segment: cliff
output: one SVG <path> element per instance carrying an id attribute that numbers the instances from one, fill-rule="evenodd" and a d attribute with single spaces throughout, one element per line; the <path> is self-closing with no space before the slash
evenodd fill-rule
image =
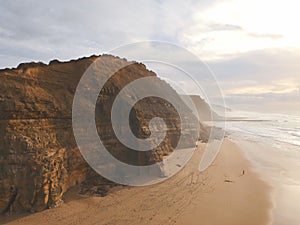
<path id="1" fill-rule="evenodd" d="M 203 99 L 200 96 L 196 95 L 190 95 L 189 97 L 193 102 L 195 106 L 197 111 L 201 129 L 200 130 L 200 136 L 202 141 L 206 142 L 209 140 L 211 132 L 211 125 L 206 124 L 206 122 L 215 121 L 221 120 L 221 121 L 225 119 L 224 116 L 225 108 L 220 108 L 223 106 L 218 106 L 223 116 L 221 116 L 213 109 L 218 109 L 216 105 L 213 105 L 213 108 Z M 222 129 L 214 127 L 218 130 L 219 130 L 218 135 L 217 133 L 213 134 L 217 136 L 213 138 L 217 138 L 218 136 L 222 136 Z"/>
<path id="2" fill-rule="evenodd" d="M 195 105 L 196 108 L 198 112 L 198 117 L 200 122 L 201 122 L 216 120 L 223 118 L 217 114 L 210 106 L 206 101 L 199 96 L 197 95 L 191 95 L 189 96 Z"/>
<path id="3" fill-rule="evenodd" d="M 21 64 L 15 69 L 0 70 L 0 204 L 0 211 L 8 206 L 14 196 L 13 203 L 16 211 L 39 211 L 56 205 L 61 199 L 64 193 L 72 187 L 95 176 L 95 172 L 90 168 L 81 155 L 75 141 L 72 129 L 72 106 L 75 90 L 84 72 L 99 56 L 93 56 L 67 62 L 51 61 L 48 65 L 41 63 L 33 63 Z M 144 99 L 134 106 L 130 118 L 130 125 L 134 134 L 139 138 L 145 138 L 150 135 L 149 126 L 149 120 L 155 116 L 163 117 L 168 127 L 166 138 L 158 147 L 150 151 L 144 152 L 133 151 L 125 147 L 115 136 L 111 125 L 110 116 L 112 103 L 117 95 L 124 86 L 130 82 L 141 77 L 156 76 L 156 74 L 146 69 L 145 65 L 138 63 L 134 63 L 119 71 L 106 83 L 99 95 L 96 108 L 96 122 L 99 136 L 105 145 L 114 156 L 124 162 L 134 165 L 146 165 L 162 160 L 162 157 L 168 155 L 177 144 L 180 133 L 180 120 L 175 109 L 162 99 L 153 97 Z M 126 59 L 106 55 L 102 58 L 110 65 L 126 63 Z M 174 90 L 162 80 L 160 84 L 164 89 Z M 100 183 L 108 183 L 106 179 L 99 177 Z"/>

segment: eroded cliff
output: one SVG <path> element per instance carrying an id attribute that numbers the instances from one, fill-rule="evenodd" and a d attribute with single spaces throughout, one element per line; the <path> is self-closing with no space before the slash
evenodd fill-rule
<path id="1" fill-rule="evenodd" d="M 0 70 L 0 206 L 0 210 L 4 209 L 15 194 L 14 207 L 17 211 L 23 210 L 38 211 L 53 206 L 60 201 L 64 193 L 70 188 L 96 175 L 81 156 L 75 141 L 72 129 L 72 105 L 75 91 L 81 77 L 86 70 L 98 57 L 93 56 L 67 62 L 51 61 L 48 65 L 41 63 L 33 63 L 21 64 L 15 69 Z M 105 85 L 99 95 L 96 110 L 96 122 L 99 136 L 107 148 L 115 157 L 124 162 L 134 165 L 146 165 L 162 160 L 162 157 L 168 155 L 177 144 L 180 133 L 180 119 L 174 108 L 168 103 L 162 99 L 153 97 L 142 100 L 133 107 L 129 122 L 133 132 L 138 138 L 146 138 L 150 136 L 149 122 L 153 116 L 163 117 L 168 127 L 166 138 L 158 147 L 150 151 L 144 152 L 132 151 L 121 144 L 114 134 L 110 121 L 111 107 L 116 96 L 125 85 L 138 78 L 150 76 L 156 76 L 156 74 L 146 69 L 145 64 L 133 63 L 118 71 Z M 110 65 L 126 64 L 127 60 L 106 55 L 101 57 Z M 168 84 L 162 81 L 159 88 L 168 89 L 176 94 Z M 100 177 L 103 183 L 108 182 Z M 187 116 L 191 113 L 187 110 Z"/>

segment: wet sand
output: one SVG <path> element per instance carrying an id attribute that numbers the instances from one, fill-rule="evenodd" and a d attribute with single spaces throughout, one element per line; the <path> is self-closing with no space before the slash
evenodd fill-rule
<path id="1" fill-rule="evenodd" d="M 273 188 L 272 192 L 272 196 L 274 208 L 272 210 L 272 224 L 277 225 L 287 224 L 290 225 L 300 225 L 300 220 L 299 216 L 300 208 L 298 203 L 300 200 L 300 186 L 299 159 L 290 154 L 294 151 L 298 152 L 298 147 L 281 144 L 282 145 L 276 147 L 273 142 L 256 142 L 244 140 L 237 142 L 237 146 L 243 146 L 243 150 L 250 161 L 254 163 L 255 169 Z"/>
<path id="2" fill-rule="evenodd" d="M 27 215 L 21 218 L 16 218 L 4 224 L 20 224 L 24 225 L 39 224 L 80 224 L 93 225 L 91 224 L 108 225 L 142 225 L 146 224 L 151 225 L 197 225 L 201 224 L 208 225 L 260 225 L 269 224 L 270 220 L 270 210 L 272 206 L 271 198 L 270 194 L 272 190 L 270 186 L 261 180 L 259 175 L 253 172 L 252 167 L 248 160 L 246 159 L 237 145 L 225 139 L 222 149 L 216 160 L 211 167 L 204 172 L 198 172 L 198 164 L 204 149 L 204 144 L 201 144 L 191 160 L 179 173 L 162 183 L 150 186 L 142 187 L 126 187 L 115 190 L 106 197 L 82 197 L 77 195 L 78 190 L 75 189 L 66 195 L 64 204 L 56 208 L 33 214 Z M 243 176 L 243 169 L 245 173 Z"/>

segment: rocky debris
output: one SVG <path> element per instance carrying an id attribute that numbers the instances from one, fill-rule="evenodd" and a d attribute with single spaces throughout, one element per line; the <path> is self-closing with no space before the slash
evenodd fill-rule
<path id="1" fill-rule="evenodd" d="M 5 209 L 11 202 L 10 186 L 18 187 L 18 193 L 13 202 L 16 211 L 29 211 L 34 212 L 57 206 L 61 203 L 62 195 L 72 187 L 81 183 L 95 176 L 95 172 L 91 169 L 80 154 L 73 135 L 72 126 L 72 104 L 75 91 L 81 77 L 86 70 L 99 56 L 93 56 L 67 62 L 51 61 L 49 65 L 41 63 L 21 63 L 17 68 L 0 70 L 0 206 L 0 210 Z M 166 139 L 155 149 L 145 152 L 132 151 L 121 144 L 115 136 L 111 125 L 110 116 L 111 105 L 119 92 L 126 84 L 141 77 L 156 76 L 156 74 L 146 69 L 145 65 L 138 63 L 134 63 L 117 72 L 105 85 L 99 95 L 96 108 L 96 123 L 99 136 L 114 157 L 124 162 L 134 165 L 147 165 L 161 160 L 165 156 L 171 153 L 173 148 L 177 145 L 180 132 L 180 121 L 175 109 L 162 99 L 151 97 L 141 101 L 133 107 L 130 117 L 130 125 L 134 134 L 139 138 L 150 137 L 149 120 L 155 116 L 163 117 L 168 127 Z M 93 185 L 96 189 L 92 190 L 83 185 L 82 193 L 92 192 L 104 197 L 112 184 L 98 175 L 98 180 L 102 185 Z M 104 54 L 103 59 L 109 66 L 100 68 L 100 72 L 112 65 L 127 64 L 126 60 Z M 174 92 L 174 97 L 177 93 L 165 82 L 161 80 L 160 87 Z M 185 116 L 192 118 L 188 109 Z M 195 142 L 186 142 L 187 147 Z M 187 133 L 183 135 L 189 136 L 191 134 Z"/>
<path id="2" fill-rule="evenodd" d="M 102 179 L 98 176 L 94 176 L 96 177 L 92 177 L 84 181 L 80 184 L 80 190 L 79 194 L 82 195 L 92 196 L 105 197 L 113 187 L 120 186 L 122 186 L 108 180 Z"/>
<path id="3" fill-rule="evenodd" d="M 61 199 L 60 199 L 59 200 L 54 203 L 54 204 L 49 206 L 49 210 L 50 208 L 54 208 L 58 207 L 63 204 L 63 200 Z M 31 210 L 31 212 L 32 212 L 32 211 Z"/>

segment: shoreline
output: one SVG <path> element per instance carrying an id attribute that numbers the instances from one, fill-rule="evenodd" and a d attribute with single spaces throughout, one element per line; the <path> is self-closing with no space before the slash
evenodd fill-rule
<path id="1" fill-rule="evenodd" d="M 272 182 L 269 178 L 269 176 L 260 165 L 263 162 L 256 162 L 257 158 L 251 156 L 251 153 L 247 152 L 247 151 L 252 149 L 255 148 L 260 150 L 258 151 L 262 151 L 262 149 L 267 148 L 262 145 L 261 145 L 249 140 L 235 140 L 237 139 L 231 137 L 227 137 L 227 139 L 238 147 L 242 155 L 249 163 L 250 168 L 251 170 L 257 177 L 260 180 L 268 186 L 269 190 L 268 196 L 271 203 L 269 210 L 269 223 L 267 224 L 273 224 L 275 215 L 274 216 L 274 211 L 276 207 L 276 187 L 274 186 L 274 182 Z M 274 148 L 272 147 L 268 146 L 270 147 L 268 148 Z"/>
<path id="2" fill-rule="evenodd" d="M 298 214 L 300 208 L 296 202 L 300 202 L 300 185 L 299 181 L 300 175 L 297 169 L 299 164 L 297 158 L 292 158 L 291 156 L 287 155 L 291 149 L 288 144 L 282 143 L 278 146 L 272 144 L 272 142 L 264 141 L 258 143 L 251 140 L 244 140 L 239 142 L 236 144 L 243 146 L 244 154 L 254 166 L 254 170 L 262 179 L 272 186 L 271 198 L 273 203 L 273 207 L 271 210 L 271 224 L 299 224 L 299 218 Z"/>
<path id="3" fill-rule="evenodd" d="M 201 173 L 198 170 L 198 165 L 206 144 L 200 144 L 193 157 L 183 169 L 177 174 L 164 182 L 155 185 L 140 187 L 127 187 L 121 188 L 102 198 L 96 197 L 81 197 L 76 193 L 69 193 L 68 200 L 59 207 L 41 212 L 20 217 L 5 224 L 72 224 L 88 224 L 141 225 L 145 224 L 182 225 L 186 224 L 193 225 L 200 224 L 221 225 L 258 225 L 269 224 L 271 220 L 271 210 L 273 206 L 270 195 L 272 187 L 260 178 L 253 168 L 253 164 L 248 160 L 238 145 L 229 140 L 225 139 L 222 145 L 222 149 L 214 163 L 205 171 Z"/>

